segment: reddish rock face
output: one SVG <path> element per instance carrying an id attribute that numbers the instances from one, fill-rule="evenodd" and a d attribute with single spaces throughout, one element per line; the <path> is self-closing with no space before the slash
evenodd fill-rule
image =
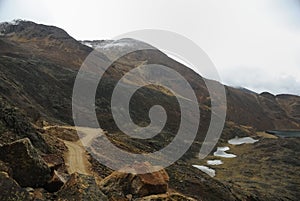
<path id="1" fill-rule="evenodd" d="M 168 192 L 168 185 L 169 177 L 167 173 L 164 169 L 150 173 L 145 174 L 125 173 L 123 172 L 130 170 L 130 172 L 134 172 L 138 169 L 142 169 L 153 170 L 161 168 L 151 166 L 151 164 L 147 163 L 143 163 L 141 164 L 137 164 L 132 167 L 126 167 L 120 172 L 115 172 L 111 174 L 111 175 L 107 177 L 100 183 L 100 187 L 103 192 L 109 195 L 109 197 L 120 198 L 130 194 L 134 197 L 143 197 L 149 195 L 162 194 Z M 121 191 L 121 196 L 119 197 L 118 195 Z"/>
<path id="2" fill-rule="evenodd" d="M 57 169 L 64 164 L 64 159 L 60 156 L 56 154 L 50 154 L 46 155 L 42 157 L 43 159 L 50 168 Z"/>
<path id="3" fill-rule="evenodd" d="M 149 195 L 156 194 L 166 193 L 168 189 L 168 185 L 169 177 L 167 173 L 163 168 L 162 170 L 155 172 L 144 174 L 139 175 L 135 175 L 132 181 L 131 186 L 131 190 L 134 195 L 137 195 L 142 197 L 145 196 Z"/>

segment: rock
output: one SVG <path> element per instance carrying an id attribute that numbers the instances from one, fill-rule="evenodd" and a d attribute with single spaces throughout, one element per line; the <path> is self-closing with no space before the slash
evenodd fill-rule
<path id="1" fill-rule="evenodd" d="M 47 191 L 53 193 L 51 192 L 56 192 L 60 190 L 61 188 L 65 183 L 66 182 L 62 175 L 61 175 L 56 171 L 54 171 L 53 174 L 52 179 L 46 183 L 45 188 Z"/>
<path id="2" fill-rule="evenodd" d="M 34 189 L 30 187 L 28 187 L 24 189 L 26 190 L 26 191 L 30 193 L 34 193 Z"/>
<path id="3" fill-rule="evenodd" d="M 94 201 L 100 201 L 98 200 L 104 201 L 108 200 L 107 198 L 102 192 L 97 185 L 95 180 L 94 177 L 81 174 L 77 173 L 73 173 L 70 178 L 64 185 L 61 190 L 57 193 L 58 199 L 57 197 L 57 201 L 87 201 L 85 200 Z"/>
<path id="4" fill-rule="evenodd" d="M 12 170 L 8 165 L 8 164 L 0 160 L 0 171 L 2 172 L 6 172 L 11 178 L 12 176 Z"/>
<path id="5" fill-rule="evenodd" d="M 45 189 L 41 188 L 34 189 L 34 192 L 31 193 L 31 197 L 33 201 L 46 201 L 53 200 L 51 194 L 48 193 Z"/>
<path id="6" fill-rule="evenodd" d="M 126 198 L 130 201 L 131 201 L 133 197 L 132 194 L 128 194 L 127 196 L 126 194 Z"/>
<path id="7" fill-rule="evenodd" d="M 185 196 L 178 193 L 170 193 L 172 194 L 167 194 L 155 195 L 147 196 L 142 198 L 138 198 L 133 201 L 196 201 L 195 199 L 188 197 Z"/>
<path id="8" fill-rule="evenodd" d="M 0 199 L 1 201 L 18 200 L 29 200 L 29 193 L 25 190 L 20 187 L 17 182 L 10 177 L 6 172 L 1 172 L 0 170 Z"/>
<path id="9" fill-rule="evenodd" d="M 64 164 L 64 160 L 61 155 L 60 157 L 58 154 L 49 154 L 42 156 L 42 157 L 45 162 L 46 162 L 47 166 L 54 170 L 56 170 L 63 166 Z"/>
<path id="10" fill-rule="evenodd" d="M 9 166 L 13 171 L 13 178 L 23 187 L 40 187 L 46 184 L 51 177 L 51 173 L 50 169 L 43 160 L 40 156 L 37 151 L 33 146 L 28 138 L 23 138 L 25 139 L 18 140 L 11 143 L 0 146 L 0 159 L 9 164 Z"/>
<path id="11" fill-rule="evenodd" d="M 125 173 L 123 172 L 114 172 L 100 182 L 100 188 L 104 193 L 108 195 L 109 198 L 117 198 L 126 197 L 126 195 L 131 194 L 134 198 L 147 196 L 148 195 L 161 194 L 166 193 L 168 189 L 168 185 L 169 177 L 166 171 L 163 168 L 162 170 L 150 173 L 144 174 Z M 143 163 L 132 167 L 126 167 L 123 171 L 127 169 L 126 172 L 135 172 L 131 170 L 138 168 L 146 168 L 151 169 L 159 167 L 153 167 L 148 163 Z M 128 168 L 133 168 L 129 171 Z"/>
<path id="12" fill-rule="evenodd" d="M 18 108 L 14 107 L 7 102 L 4 98 L 0 96 L 0 121 L 4 126 L 6 128 L 13 132 L 16 136 L 13 137 L 13 140 L 18 140 L 24 138 L 29 138 L 34 146 L 41 151 L 47 153 L 50 148 L 43 138 L 37 131 L 30 122 L 30 121 L 27 117 L 22 114 Z"/>
<path id="13" fill-rule="evenodd" d="M 168 189 L 168 183 L 169 179 L 168 175 L 165 170 L 161 170 L 157 172 L 156 172 L 139 175 L 136 175 L 132 181 L 131 186 L 131 190 L 132 194 L 139 196 L 143 196 L 155 194 L 166 193 Z"/>

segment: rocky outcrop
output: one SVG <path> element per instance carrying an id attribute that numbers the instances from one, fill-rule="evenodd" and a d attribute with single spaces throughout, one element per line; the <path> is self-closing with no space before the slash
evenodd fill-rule
<path id="1" fill-rule="evenodd" d="M 12 139 L 12 140 L 16 140 L 24 138 L 29 138 L 35 147 L 44 152 L 48 152 L 49 148 L 49 147 L 46 143 L 42 137 L 31 124 L 29 120 L 18 109 L 10 104 L 3 98 L 2 98 L 0 94 L 0 121 L 5 128 L 13 132 L 15 136 L 13 138 L 11 135 Z"/>
<path id="2" fill-rule="evenodd" d="M 107 198 L 102 192 L 97 185 L 95 180 L 94 177 L 81 174 L 77 173 L 73 173 L 70 178 L 65 184 L 62 188 L 57 194 L 58 198 L 57 197 L 57 201 L 87 201 L 85 200 L 94 201 L 100 201 L 98 200 L 104 201 L 108 200 Z"/>
<path id="3" fill-rule="evenodd" d="M 23 138 L 25 139 L 18 140 L 12 143 L 7 144 L 0 146 L 0 160 L 6 162 L 13 171 L 13 178 L 23 187 L 37 187 L 44 186 L 51 177 L 51 173 L 50 169 L 43 160 L 40 156 L 37 151 L 33 146 L 28 138 Z"/>
<path id="4" fill-rule="evenodd" d="M 1 201 L 20 200 L 29 200 L 29 193 L 20 187 L 17 182 L 10 177 L 6 172 L 0 171 L 0 199 Z"/>
<path id="5" fill-rule="evenodd" d="M 144 174 L 126 173 L 123 172 L 133 172 L 135 168 L 143 168 L 152 169 L 151 165 L 147 163 L 143 163 L 132 167 L 126 168 L 121 172 L 115 172 L 101 181 L 100 185 L 100 189 L 106 194 L 107 194 L 109 198 L 116 199 L 120 199 L 127 196 L 127 195 L 131 195 L 135 198 L 158 194 L 165 194 L 168 190 L 168 185 L 169 177 L 167 173 L 164 169 L 155 172 Z"/>

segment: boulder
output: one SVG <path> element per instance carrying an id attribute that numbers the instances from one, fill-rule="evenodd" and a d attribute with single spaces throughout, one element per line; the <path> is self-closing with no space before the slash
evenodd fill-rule
<path id="1" fill-rule="evenodd" d="M 168 189 L 168 185 L 169 177 L 165 170 L 158 167 L 154 167 L 147 163 L 143 163 L 141 164 L 136 164 L 132 167 L 127 167 L 122 170 L 122 172 L 114 172 L 110 175 L 102 180 L 100 183 L 100 189 L 111 198 L 118 199 L 116 198 L 127 197 L 125 196 L 131 194 L 134 198 L 147 196 L 149 195 L 162 194 L 166 193 Z M 136 174 L 134 173 L 137 168 L 147 168 L 148 170 L 161 169 L 161 170 L 149 173 L 143 174 Z M 125 173 L 130 172 L 132 173 Z"/>
<path id="2" fill-rule="evenodd" d="M 66 182 L 63 176 L 55 170 L 54 170 L 51 180 L 49 180 L 45 186 L 45 188 L 47 191 L 53 193 L 51 192 L 56 192 L 60 190 L 61 188 L 65 183 Z"/>
<path id="3" fill-rule="evenodd" d="M 57 201 L 87 201 L 85 200 L 94 201 L 105 201 L 109 200 L 107 198 L 102 192 L 97 185 L 95 180 L 94 177 L 77 173 L 73 173 L 68 180 L 57 194 Z"/>
<path id="4" fill-rule="evenodd" d="M 37 187 L 44 186 L 51 177 L 51 170 L 46 164 L 33 146 L 28 138 L 23 138 L 25 139 L 18 140 L 11 143 L 0 146 L 0 160 L 6 162 L 12 170 L 13 174 L 13 178 L 23 187 Z"/>
<path id="5" fill-rule="evenodd" d="M 1 201 L 16 200 L 30 200 L 29 193 L 25 190 L 20 187 L 17 182 L 13 179 L 5 172 L 0 171 L 0 199 Z"/>
<path id="6" fill-rule="evenodd" d="M 45 162 L 46 162 L 47 166 L 51 168 L 53 170 L 57 170 L 62 167 L 63 167 L 65 163 L 63 157 L 57 154 L 48 154 L 43 156 L 42 157 Z"/>
<path id="7" fill-rule="evenodd" d="M 160 170 L 161 171 L 150 173 L 138 175 L 137 176 L 136 174 L 131 183 L 131 192 L 133 195 L 142 196 L 157 194 L 166 193 L 168 189 L 168 185 L 169 177 L 167 173 L 164 169 Z"/>

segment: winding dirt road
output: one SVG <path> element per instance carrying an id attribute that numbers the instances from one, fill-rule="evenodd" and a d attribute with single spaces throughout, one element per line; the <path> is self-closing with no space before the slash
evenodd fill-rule
<path id="1" fill-rule="evenodd" d="M 67 168 L 69 173 L 71 174 L 75 172 L 76 172 L 88 175 L 92 175 L 91 169 L 91 165 L 88 159 L 90 157 L 89 156 L 86 151 L 85 147 L 90 146 L 93 140 L 97 137 L 104 134 L 104 130 L 100 129 L 81 127 L 77 127 L 77 131 L 81 132 L 80 133 L 80 137 L 81 139 L 75 142 L 64 140 L 63 141 L 67 147 L 69 151 L 65 153 L 65 159 Z M 76 127 L 70 126 L 47 126 L 43 128 L 46 130 L 52 128 L 58 128 L 71 129 L 76 130 Z"/>

